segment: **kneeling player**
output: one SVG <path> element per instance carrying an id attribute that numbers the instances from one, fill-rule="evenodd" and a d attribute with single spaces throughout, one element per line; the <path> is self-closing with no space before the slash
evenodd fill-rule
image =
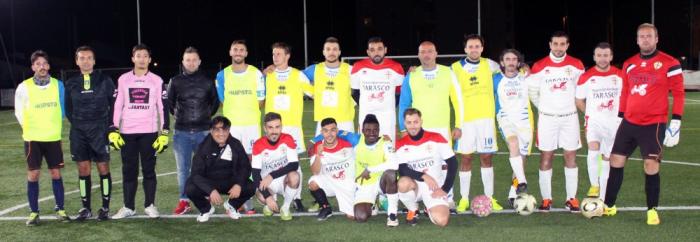
<path id="1" fill-rule="evenodd" d="M 336 121 L 332 118 L 327 118 L 322 120 L 321 125 L 321 132 L 323 136 L 323 141 L 315 142 L 313 150 L 314 154 L 311 154 L 311 171 L 313 175 L 309 180 L 309 189 L 312 195 L 321 208 L 318 214 L 317 218 L 321 221 L 325 220 L 332 215 L 332 210 L 326 196 L 335 196 L 338 201 L 339 210 L 344 213 L 349 219 L 354 219 L 354 213 L 352 204 L 355 187 L 354 179 L 355 177 L 355 159 L 351 144 L 347 141 L 341 139 L 337 139 L 338 130 Z"/>
<path id="2" fill-rule="evenodd" d="M 282 122 L 281 117 L 278 113 L 270 112 L 265 115 L 264 122 L 265 137 L 260 138 L 253 144 L 252 167 L 253 171 L 252 173 L 255 186 L 259 192 L 258 197 L 265 206 L 263 210 L 264 215 L 271 216 L 273 212 L 280 212 L 282 220 L 291 220 L 292 216 L 289 208 L 299 188 L 299 174 L 297 170 L 299 166 L 295 142 L 291 135 L 282 132 Z M 282 207 L 278 209 L 276 197 L 271 194 L 278 194 L 283 195 L 284 200 Z"/>
<path id="3" fill-rule="evenodd" d="M 396 147 L 396 156 L 399 162 L 399 170 L 400 178 L 398 184 L 399 198 L 409 211 L 407 215 L 407 222 L 414 226 L 417 222 L 416 211 L 418 207 L 417 202 L 422 200 L 432 222 L 437 225 L 443 227 L 448 224 L 450 214 L 448 204 L 447 192 L 452 188 L 457 169 L 457 162 L 455 155 L 447 141 L 438 133 L 423 130 L 420 110 L 409 108 L 404 113 L 404 122 L 408 135 L 398 140 Z M 437 184 L 440 179 L 443 161 L 447 164 L 448 170 L 443 184 Z"/>

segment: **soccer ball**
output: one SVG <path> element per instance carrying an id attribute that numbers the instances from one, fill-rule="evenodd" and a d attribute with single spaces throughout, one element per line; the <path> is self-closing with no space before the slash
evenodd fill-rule
<path id="1" fill-rule="evenodd" d="M 591 219 L 596 217 L 600 217 L 603 215 L 604 211 L 604 201 L 599 198 L 584 198 L 582 202 L 581 207 L 582 215 L 587 218 Z"/>
<path id="2" fill-rule="evenodd" d="M 471 209 L 473 213 L 474 214 L 479 217 L 485 217 L 489 215 L 491 213 L 492 209 L 492 205 L 491 200 L 488 196 L 484 195 L 479 195 L 472 200 L 471 205 Z"/>
<path id="3" fill-rule="evenodd" d="M 531 195 L 523 193 L 517 196 L 513 203 L 514 208 L 517 214 L 525 216 L 532 214 L 534 212 L 536 204 L 537 203 L 535 197 Z"/>

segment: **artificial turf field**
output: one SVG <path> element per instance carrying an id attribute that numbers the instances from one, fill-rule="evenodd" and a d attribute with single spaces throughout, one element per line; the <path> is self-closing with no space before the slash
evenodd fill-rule
<path id="1" fill-rule="evenodd" d="M 40 198 L 47 198 L 40 203 L 42 221 L 38 227 L 26 227 L 24 221 L 29 212 L 26 199 L 26 163 L 24 159 L 21 131 L 12 111 L 0 111 L 0 165 L 5 169 L 0 169 L 0 241 L 86 240 L 115 241 L 193 240 L 278 241 L 463 241 L 467 240 L 484 241 L 520 240 L 525 241 L 611 241 L 696 241 L 700 233 L 700 186 L 697 185 L 700 177 L 700 93 L 687 93 L 680 143 L 677 147 L 665 149 L 661 172 L 660 226 L 646 226 L 643 164 L 638 160 L 630 160 L 626 165 L 624 181 L 617 206 L 628 210 L 619 212 L 616 216 L 589 220 L 580 215 L 559 211 L 522 216 L 507 211 L 480 218 L 470 214 L 453 215 L 447 228 L 437 228 L 423 215 L 415 228 L 405 224 L 403 215 L 399 215 L 401 224 L 398 228 L 385 228 L 386 216 L 380 215 L 363 224 L 349 221 L 338 213 L 325 222 L 317 222 L 314 216 L 298 215 L 291 221 L 282 222 L 278 217 L 245 217 L 234 221 L 223 215 L 223 207 L 217 207 L 217 216 L 204 225 L 195 222 L 196 210 L 178 218 L 164 216 L 158 219 L 135 218 L 116 221 L 99 222 L 92 220 L 81 223 L 62 223 L 52 220 L 54 203 L 50 185 L 50 177 L 44 166 L 40 180 Z M 178 198 L 175 160 L 171 149 L 158 156 L 157 172 L 159 176 L 156 204 L 162 215 L 169 215 L 176 204 Z M 69 123 L 65 120 L 63 146 L 66 165 L 62 171 L 66 193 L 66 211 L 74 217 L 81 205 L 78 192 L 77 166 L 70 159 L 68 137 Z M 510 182 L 511 170 L 505 153 L 494 157 L 495 177 L 495 197 L 508 210 L 506 198 Z M 114 180 L 111 213 L 116 212 L 122 205 L 121 172 L 121 158 L 118 152 L 112 152 L 111 172 Z M 554 163 L 554 172 L 552 184 L 555 210 L 563 208 L 565 195 L 562 157 L 556 156 Z M 530 184 L 528 191 L 540 200 L 538 182 L 538 154 L 532 154 L 527 164 L 526 174 Z M 578 151 L 579 177 L 578 196 L 581 200 L 589 187 L 585 161 L 586 148 Z M 307 140 L 314 132 L 315 124 L 312 120 L 312 102 L 306 101 L 303 129 Z M 471 190 L 471 198 L 483 192 L 478 166 L 474 165 Z M 143 194 L 140 187 L 136 198 L 136 215 L 143 215 Z M 93 211 L 97 210 L 102 202 L 96 189 L 92 197 Z M 310 206 L 312 199 L 305 186 L 303 193 L 304 205 Z M 302 155 L 305 181 L 310 173 L 307 159 Z M 501 153 L 508 150 L 500 138 L 499 146 Z M 93 173 L 93 186 L 97 178 L 96 169 Z M 457 200 L 459 182 L 455 181 Z M 261 211 L 260 205 L 256 203 L 257 210 Z M 632 158 L 639 158 L 638 152 Z"/>

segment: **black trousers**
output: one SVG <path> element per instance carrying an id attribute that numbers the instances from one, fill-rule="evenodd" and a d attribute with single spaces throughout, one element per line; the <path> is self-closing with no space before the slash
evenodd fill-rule
<path id="1" fill-rule="evenodd" d="M 138 178 L 139 162 L 141 165 L 141 171 L 143 178 L 142 182 L 145 195 L 144 207 L 147 207 L 155 203 L 156 188 L 157 184 L 155 169 L 156 161 L 156 152 L 152 146 L 157 137 L 157 133 L 147 133 L 143 134 L 121 134 L 125 143 L 121 150 L 122 162 L 123 187 L 124 199 L 124 206 L 131 209 L 135 209 L 135 197 L 138 186 Z"/>
<path id="2" fill-rule="evenodd" d="M 191 178 L 188 178 L 185 188 L 186 195 L 194 204 L 200 212 L 206 212 L 210 210 L 211 206 L 210 202 L 208 198 L 210 194 L 208 192 L 201 189 L 193 183 Z M 255 194 L 255 188 L 252 182 L 248 181 L 241 186 L 241 192 L 239 197 L 234 199 L 229 199 L 229 203 L 233 208 L 238 209 Z M 208 183 L 222 195 L 222 199 L 226 199 L 228 192 L 233 186 L 234 184 L 232 180 L 226 181 L 222 181 L 208 180 Z"/>

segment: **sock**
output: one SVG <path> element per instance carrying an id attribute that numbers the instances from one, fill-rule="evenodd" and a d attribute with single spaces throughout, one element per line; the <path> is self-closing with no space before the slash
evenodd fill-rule
<path id="1" fill-rule="evenodd" d="M 398 195 L 399 198 L 406 208 L 410 211 L 414 211 L 418 210 L 418 205 L 416 201 L 416 193 L 413 191 L 403 193 L 399 192 Z"/>
<path id="2" fill-rule="evenodd" d="M 295 198 L 295 196 L 297 193 L 298 188 L 294 189 L 286 185 L 284 193 L 283 204 L 281 208 L 286 210 L 289 211 L 289 208 L 292 202 Z"/>
<path id="3" fill-rule="evenodd" d="M 539 182 L 541 193 L 543 199 L 552 199 L 551 190 L 552 169 L 548 169 L 550 170 L 542 171 L 544 170 L 539 170 Z"/>
<path id="4" fill-rule="evenodd" d="M 111 175 L 112 174 L 108 173 L 104 175 L 100 175 L 100 181 L 102 200 L 102 208 L 108 210 L 109 208 L 110 201 L 111 197 L 112 183 Z"/>
<path id="5" fill-rule="evenodd" d="M 481 177 L 484 188 L 484 194 L 489 197 L 493 197 L 494 189 L 494 176 L 493 167 L 490 167 L 486 168 L 482 167 L 481 170 Z"/>
<path id="6" fill-rule="evenodd" d="M 64 210 L 64 189 L 63 185 L 62 178 L 57 178 L 59 179 L 53 179 L 52 182 L 52 186 L 55 199 L 56 203 L 56 209 L 59 210 Z"/>
<path id="7" fill-rule="evenodd" d="M 607 186 L 608 179 L 610 171 L 610 162 L 608 161 L 603 160 L 601 166 L 601 174 L 599 178 L 600 190 L 599 198 L 605 200 L 605 198 Z"/>
<path id="8" fill-rule="evenodd" d="M 645 177 L 645 188 L 647 204 L 648 209 L 650 209 L 658 207 L 659 198 L 660 192 L 660 178 L 659 173 L 657 173 L 653 175 L 648 175 L 648 173 Z"/>
<path id="9" fill-rule="evenodd" d="M 516 192 L 516 188 L 514 186 L 510 186 L 508 197 L 509 198 L 515 198 L 517 196 Z"/>
<path id="10" fill-rule="evenodd" d="M 564 168 L 565 172 L 565 181 L 567 200 L 572 198 L 576 198 L 578 181 L 578 167 L 572 168 L 568 168 L 566 167 Z"/>
<path id="11" fill-rule="evenodd" d="M 470 187 L 471 171 L 459 171 L 460 191 L 461 198 L 468 200 L 469 200 Z"/>
<path id="12" fill-rule="evenodd" d="M 591 186 L 600 186 L 599 181 L 599 168 L 598 170 L 599 165 L 598 164 L 600 152 L 596 150 L 590 150 L 588 151 L 587 160 L 587 166 L 589 179 Z"/>
<path id="13" fill-rule="evenodd" d="M 520 156 L 516 156 L 518 157 L 511 157 L 509 158 L 510 164 L 514 173 L 516 178 L 517 178 L 519 183 L 527 183 L 524 170 L 522 157 Z"/>
<path id="14" fill-rule="evenodd" d="M 91 176 L 87 175 L 89 176 L 79 176 L 79 188 L 81 200 L 83 208 L 88 208 L 86 209 L 91 210 Z"/>
<path id="15" fill-rule="evenodd" d="M 620 168 L 610 167 L 610 171 L 606 190 L 605 203 L 608 207 L 614 206 L 617 198 L 617 195 L 620 189 L 623 180 L 624 168 Z"/>
<path id="16" fill-rule="evenodd" d="M 28 201 L 30 206 L 31 212 L 33 212 L 38 213 L 39 211 L 38 199 L 39 195 L 39 185 L 38 181 L 27 181 L 27 191 Z"/>
<path id="17" fill-rule="evenodd" d="M 321 207 L 325 207 L 329 205 L 326 194 L 324 190 L 319 188 L 319 189 L 315 191 L 311 191 L 311 193 L 314 198 L 318 203 Z"/>
<path id="18" fill-rule="evenodd" d="M 398 210 L 398 205 L 399 195 L 396 193 L 392 194 L 386 194 L 387 199 L 388 203 L 387 211 L 387 215 L 390 214 L 397 214 Z"/>

